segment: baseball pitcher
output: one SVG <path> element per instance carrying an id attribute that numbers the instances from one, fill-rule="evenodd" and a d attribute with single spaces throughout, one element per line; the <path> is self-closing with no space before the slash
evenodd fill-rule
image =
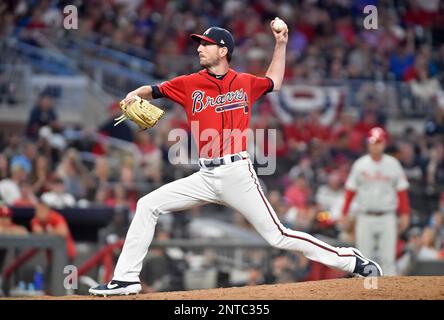
<path id="1" fill-rule="evenodd" d="M 275 40 L 273 56 L 265 77 L 258 77 L 250 74 L 237 72 L 229 67 L 235 46 L 233 37 L 228 30 L 213 26 L 200 35 L 192 33 L 191 38 L 199 44 L 197 50 L 203 70 L 189 75 L 183 75 L 156 85 L 143 86 L 129 93 L 122 103 L 123 116 L 118 121 L 128 118 L 136 122 L 142 127 L 151 127 L 163 114 L 144 101 L 163 97 L 168 98 L 183 106 L 188 118 L 189 123 L 195 122 L 199 124 L 197 132 L 191 132 L 198 148 L 200 170 L 192 175 L 165 185 L 139 199 L 134 217 L 128 231 L 124 246 L 117 263 L 112 281 L 88 290 L 91 294 L 103 296 L 137 294 L 141 289 L 139 277 L 143 261 L 152 240 L 157 220 L 160 214 L 179 211 L 207 203 L 216 203 L 226 205 L 243 214 L 246 218 L 271 245 L 278 248 L 302 252 L 307 258 L 347 272 L 362 276 L 373 275 L 383 275 L 379 265 L 363 257 L 357 249 L 333 247 L 305 233 L 288 229 L 282 225 L 266 198 L 247 152 L 247 140 L 234 133 L 248 130 L 252 106 L 257 99 L 271 91 L 279 91 L 283 82 L 288 31 L 287 27 L 282 28 L 282 20 L 279 21 L 279 28 L 273 26 L 279 19 L 274 19 L 270 24 Z M 208 139 L 208 132 L 217 133 Z"/>
<path id="2" fill-rule="evenodd" d="M 370 130 L 367 140 L 368 146 L 368 154 L 356 160 L 346 182 L 346 191 L 343 212 L 343 216 L 347 216 L 352 199 L 356 196 L 356 200 L 359 208 L 356 218 L 355 234 L 357 248 L 365 255 L 373 258 L 380 263 L 386 275 L 396 275 L 395 265 L 397 236 L 408 228 L 410 208 L 407 189 L 409 185 L 400 163 L 397 159 L 384 153 L 387 137 L 386 133 L 382 128 L 376 127 Z M 399 229 L 398 225 L 397 210 L 400 214 Z"/>

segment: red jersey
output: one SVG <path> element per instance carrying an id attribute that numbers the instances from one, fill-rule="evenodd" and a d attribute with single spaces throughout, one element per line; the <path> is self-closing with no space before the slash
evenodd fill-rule
<path id="1" fill-rule="evenodd" d="M 41 221 L 35 217 L 31 221 L 31 229 L 34 230 L 36 226 L 41 226 L 45 231 L 47 224 L 54 228 L 60 225 L 65 225 L 68 229 L 68 236 L 66 237 L 67 251 L 67 256 L 73 259 L 76 255 L 76 250 L 74 241 L 69 230 L 68 225 L 65 219 L 61 214 L 51 210 L 49 213 L 46 223 Z"/>
<path id="2" fill-rule="evenodd" d="M 160 95 L 170 99 L 179 104 L 184 108 L 187 115 L 189 126 L 195 142 L 198 147 L 200 157 L 213 158 L 236 153 L 246 150 L 248 139 L 247 134 L 250 124 L 251 107 L 258 98 L 273 90 L 274 83 L 270 78 L 258 77 L 245 73 L 239 73 L 231 69 L 222 77 L 213 76 L 205 69 L 193 74 L 180 76 L 152 88 L 154 92 L 159 91 Z M 155 93 L 152 98 L 160 97 Z"/>

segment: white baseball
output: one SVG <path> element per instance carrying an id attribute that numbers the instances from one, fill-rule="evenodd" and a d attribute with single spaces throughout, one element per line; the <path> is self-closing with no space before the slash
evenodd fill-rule
<path id="1" fill-rule="evenodd" d="M 287 26 L 286 23 L 282 20 L 278 18 L 276 18 L 273 23 L 272 26 L 275 32 L 280 32 L 288 27 Z"/>

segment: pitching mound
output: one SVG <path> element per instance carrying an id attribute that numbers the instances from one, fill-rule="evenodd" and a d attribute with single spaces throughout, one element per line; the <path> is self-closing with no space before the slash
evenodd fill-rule
<path id="1" fill-rule="evenodd" d="M 432 276 L 434 277 L 386 277 L 374 279 L 350 278 L 285 284 L 265 285 L 250 287 L 225 288 L 204 290 L 182 291 L 147 294 L 141 294 L 136 296 L 120 297 L 109 297 L 105 299 L 149 300 L 266 300 L 276 299 L 281 300 L 310 300 L 314 299 L 319 300 L 337 299 L 342 300 L 369 300 L 374 299 L 391 300 L 396 299 L 433 300 L 439 299 L 444 301 L 444 277 Z M 104 299 L 99 297 L 85 296 L 68 296 L 66 297 L 40 297 L 36 299 L 67 299 L 71 300 L 96 299 Z"/>

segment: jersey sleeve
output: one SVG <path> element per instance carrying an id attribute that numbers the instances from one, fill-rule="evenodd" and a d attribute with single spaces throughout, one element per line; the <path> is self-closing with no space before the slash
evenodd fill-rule
<path id="1" fill-rule="evenodd" d="M 55 227 L 60 226 L 58 225 L 62 225 L 64 224 L 64 220 L 61 216 L 57 214 L 53 214 L 51 218 L 51 224 Z"/>
<path id="2" fill-rule="evenodd" d="M 398 161 L 395 162 L 396 172 L 396 190 L 399 191 L 405 190 L 408 189 L 409 185 L 409 183 L 403 169 L 401 165 Z"/>
<path id="3" fill-rule="evenodd" d="M 186 90 L 185 89 L 185 80 L 186 76 L 180 76 L 170 80 L 162 82 L 161 84 L 157 85 L 158 90 L 159 90 L 163 97 L 164 97 L 168 98 L 177 103 L 182 105 L 184 103 L 185 99 Z"/>
<path id="4" fill-rule="evenodd" d="M 358 186 L 358 162 L 355 162 L 352 167 L 349 175 L 346 181 L 345 186 L 345 187 L 347 190 L 356 191 L 356 190 Z"/>
<path id="5" fill-rule="evenodd" d="M 253 103 L 263 95 L 267 93 L 272 91 L 274 87 L 274 84 L 272 79 L 267 77 L 259 77 L 252 75 L 250 75 L 251 79 L 251 85 L 252 103 Z"/>

